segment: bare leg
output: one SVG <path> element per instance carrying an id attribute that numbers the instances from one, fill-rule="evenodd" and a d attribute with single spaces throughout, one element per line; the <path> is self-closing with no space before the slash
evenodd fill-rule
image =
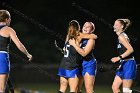
<path id="1" fill-rule="evenodd" d="M 123 81 L 123 88 L 129 88 L 127 89 L 131 90 L 131 85 L 132 87 L 133 80 L 129 79 L 128 80 L 126 79 L 124 80 Z M 132 93 L 130 92 L 122 92 L 125 93 Z"/>
<path id="2" fill-rule="evenodd" d="M 77 78 L 79 77 L 74 77 L 76 78 L 70 78 L 68 79 L 70 88 L 70 92 L 76 92 L 78 84 L 79 79 Z"/>
<path id="3" fill-rule="evenodd" d="M 86 92 L 87 93 L 93 93 L 94 91 L 93 90 L 94 86 L 95 76 L 92 75 L 92 76 L 87 73 L 86 73 L 84 77 L 85 84 Z"/>
<path id="4" fill-rule="evenodd" d="M 83 93 L 81 91 L 83 83 L 83 76 L 80 76 L 79 79 L 77 91 L 77 93 Z"/>
<path id="5" fill-rule="evenodd" d="M 64 93 L 66 91 L 68 83 L 68 80 L 66 78 L 62 77 L 60 77 L 60 90 L 58 90 Z"/>
<path id="6" fill-rule="evenodd" d="M 120 93 L 120 89 L 119 89 L 122 83 L 122 80 L 119 76 L 115 76 L 112 86 L 113 93 Z"/>
<path id="7" fill-rule="evenodd" d="M 0 74 L 0 92 L 1 93 L 1 92 L 4 93 L 6 85 L 7 80 L 8 78 L 8 74 Z"/>

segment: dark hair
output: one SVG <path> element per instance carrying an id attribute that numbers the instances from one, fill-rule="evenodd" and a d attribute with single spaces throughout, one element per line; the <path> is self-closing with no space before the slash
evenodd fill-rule
<path id="1" fill-rule="evenodd" d="M 75 38 L 77 38 L 77 34 L 78 34 L 80 30 L 80 26 L 78 22 L 79 21 L 73 20 L 69 23 L 68 30 L 68 39 Z"/>
<path id="2" fill-rule="evenodd" d="M 0 10 L 0 22 L 5 22 L 5 19 L 9 19 L 10 17 L 10 13 L 6 10 Z"/>

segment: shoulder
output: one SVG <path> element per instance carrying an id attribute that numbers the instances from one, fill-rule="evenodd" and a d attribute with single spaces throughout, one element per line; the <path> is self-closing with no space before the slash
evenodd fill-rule
<path id="1" fill-rule="evenodd" d="M 118 38 L 119 39 L 129 39 L 126 33 L 123 33 L 119 35 Z"/>
<path id="2" fill-rule="evenodd" d="M 125 33 L 120 35 L 119 34 L 118 38 L 121 43 L 125 42 L 129 42 L 129 38 L 128 37 Z"/>
<path id="3" fill-rule="evenodd" d="M 14 29 L 8 26 L 6 26 L 2 29 L 10 32 L 15 32 Z"/>

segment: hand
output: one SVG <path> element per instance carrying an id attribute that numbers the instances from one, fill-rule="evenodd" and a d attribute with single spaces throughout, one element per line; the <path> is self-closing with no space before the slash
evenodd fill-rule
<path id="1" fill-rule="evenodd" d="M 31 54 L 27 54 L 28 59 L 29 57 L 28 61 L 31 61 L 32 59 L 32 55 Z"/>
<path id="2" fill-rule="evenodd" d="M 120 59 L 120 57 L 114 57 L 110 60 L 114 63 L 115 63 L 119 61 Z"/>
<path id="3" fill-rule="evenodd" d="M 98 38 L 97 35 L 93 34 L 94 39 L 97 39 Z"/>
<path id="4" fill-rule="evenodd" d="M 73 46 L 77 44 L 74 42 L 76 42 L 74 38 L 69 40 L 69 44 Z"/>
<path id="5" fill-rule="evenodd" d="M 98 38 L 97 35 L 93 34 L 89 34 L 93 37 L 91 38 L 94 39 L 94 40 Z"/>

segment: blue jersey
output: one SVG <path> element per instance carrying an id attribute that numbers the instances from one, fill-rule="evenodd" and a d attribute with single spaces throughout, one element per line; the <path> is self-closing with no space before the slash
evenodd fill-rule
<path id="1" fill-rule="evenodd" d="M 97 62 L 93 54 L 93 49 L 88 55 L 82 58 L 83 59 L 82 64 L 81 71 L 83 72 L 81 73 L 83 77 L 87 72 L 89 75 L 94 75 L 95 76 L 96 75 L 97 63 Z M 81 43 L 81 48 L 85 48 L 86 44 L 87 46 L 88 40 L 89 39 L 83 39 Z"/>
<path id="2" fill-rule="evenodd" d="M 91 52 L 87 55 L 84 57 L 83 56 L 83 60 L 87 60 L 87 61 L 92 59 L 93 57 L 94 59 L 93 50 L 91 50 Z M 87 44 L 88 40 L 89 39 L 83 39 L 81 43 L 82 43 L 81 45 L 81 49 L 82 47 L 84 49 Z"/>

